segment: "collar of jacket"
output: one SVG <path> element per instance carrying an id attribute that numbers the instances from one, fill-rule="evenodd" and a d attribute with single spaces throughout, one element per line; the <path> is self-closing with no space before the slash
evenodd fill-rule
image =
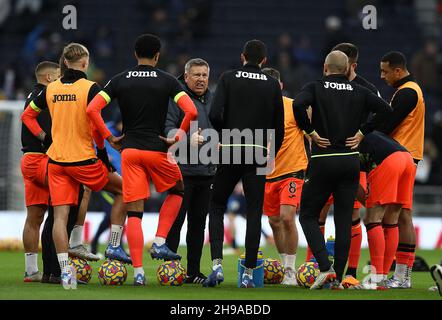
<path id="1" fill-rule="evenodd" d="M 347 80 L 348 82 L 348 77 L 344 74 L 329 74 L 331 75 L 324 76 L 323 79 L 332 79 Z"/>
<path id="2" fill-rule="evenodd" d="M 79 70 L 69 69 L 67 69 L 64 74 L 60 81 L 63 83 L 71 83 L 83 78 L 87 79 L 87 75 L 83 72 Z"/>
<path id="3" fill-rule="evenodd" d="M 414 76 L 413 78 L 412 74 L 409 74 L 409 75 L 399 80 L 395 83 L 394 83 L 393 87 L 397 88 L 401 86 L 407 82 L 412 81 L 414 81 Z"/>
<path id="4" fill-rule="evenodd" d="M 45 85 L 40 83 L 36 83 L 34 86 L 34 90 L 40 91 L 44 89 L 46 87 Z"/>
<path id="5" fill-rule="evenodd" d="M 242 68 L 246 68 L 250 69 L 261 70 L 261 67 L 257 64 L 251 63 L 249 62 L 245 64 L 245 66 L 244 64 Z"/>

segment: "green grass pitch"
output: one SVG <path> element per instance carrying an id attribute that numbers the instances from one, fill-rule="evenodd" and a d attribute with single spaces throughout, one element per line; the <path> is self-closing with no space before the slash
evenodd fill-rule
<path id="1" fill-rule="evenodd" d="M 341 291 L 319 290 L 312 291 L 301 288 L 278 285 L 267 285 L 263 288 L 246 290 L 237 288 L 237 256 L 225 256 L 224 263 L 225 281 L 222 285 L 215 288 L 203 288 L 199 285 L 185 285 L 181 287 L 168 287 L 160 286 L 156 279 L 156 270 L 160 262 L 156 260 L 151 260 L 145 250 L 144 265 L 147 277 L 147 287 L 132 287 L 133 271 L 132 267 L 128 266 L 128 277 L 124 286 L 106 287 L 99 284 L 97 276 L 100 262 L 91 263 L 93 271 L 91 282 L 87 285 L 79 285 L 78 290 L 64 290 L 61 285 L 30 283 L 23 283 L 24 263 L 24 254 L 20 252 L 0 252 L 0 299 L 91 299 L 106 300 L 112 299 L 185 300 L 268 300 L 343 299 L 374 300 L 378 299 L 387 300 L 421 300 L 441 299 L 438 293 L 428 291 L 429 287 L 434 285 L 429 272 L 413 272 L 413 288 L 408 290 L 366 291 L 345 290 Z M 442 250 L 418 250 L 417 255 L 423 257 L 430 266 L 439 262 L 442 256 Z M 207 275 L 210 270 L 210 259 L 209 248 L 205 245 L 202 261 L 202 272 Z M 358 277 L 361 279 L 367 275 L 362 274 L 362 268 L 369 259 L 368 249 L 362 249 Z M 263 247 L 264 257 L 279 258 L 275 247 Z M 297 258 L 297 267 L 305 260 L 305 249 L 300 248 Z M 180 247 L 179 252 L 185 257 L 185 247 Z M 41 271 L 41 255 L 39 255 L 39 265 Z"/>

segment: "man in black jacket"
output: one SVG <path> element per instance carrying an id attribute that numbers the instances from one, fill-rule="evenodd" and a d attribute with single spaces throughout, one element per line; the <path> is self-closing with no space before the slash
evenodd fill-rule
<path id="1" fill-rule="evenodd" d="M 180 233 L 187 213 L 188 226 L 186 239 L 187 247 L 187 274 L 186 283 L 202 283 L 207 277 L 200 272 L 200 263 L 204 241 L 204 233 L 206 220 L 212 188 L 213 179 L 216 169 L 215 164 L 202 164 L 198 158 L 197 163 L 191 163 L 189 157 L 185 159 L 178 158 L 178 163 L 183 177 L 185 189 L 183 200 L 180 211 L 168 235 L 166 242 L 172 251 L 177 252 L 180 240 Z M 206 61 L 199 58 L 188 60 L 185 66 L 184 80 L 185 90 L 193 101 L 198 111 L 197 125 L 198 131 L 187 134 L 187 149 L 191 152 L 198 151 L 198 145 L 202 144 L 204 137 L 199 131 L 212 128 L 209 118 L 212 94 L 208 88 L 210 67 Z M 170 134 L 174 129 L 178 129 L 184 117 L 184 112 L 170 99 L 165 130 L 165 134 Z"/>
<path id="2" fill-rule="evenodd" d="M 368 122 L 361 128 L 364 119 L 364 115 L 370 112 L 382 114 L 391 111 L 390 105 L 367 89 L 349 81 L 346 75 L 348 70 L 348 58 L 342 51 L 332 51 L 327 57 L 324 64 L 324 78 L 307 84 L 294 100 L 293 108 L 296 120 L 299 125 L 313 140 L 311 161 L 309 162 L 301 199 L 300 222 L 310 247 L 319 265 L 320 274 L 310 289 L 320 289 L 325 284 L 331 281 L 334 288 L 342 288 L 341 282 L 349 251 L 351 235 L 353 205 L 358 185 L 360 168 L 357 148 L 362 135 L 372 130 L 372 122 Z M 335 204 L 335 222 L 336 234 L 334 264 L 329 261 L 324 239 L 319 227 L 318 220 L 320 212 L 332 192 Z M 308 120 L 306 108 L 312 106 L 312 123 Z"/>
<path id="3" fill-rule="evenodd" d="M 246 250 L 245 269 L 241 284 L 244 289 L 254 287 L 253 276 L 253 270 L 256 266 L 261 230 L 261 221 L 265 181 L 265 173 L 259 174 L 260 166 L 264 166 L 268 152 L 268 134 L 273 131 L 273 147 L 277 153 L 282 144 L 284 133 L 284 116 L 282 96 L 278 81 L 262 73 L 261 67 L 266 61 L 266 47 L 264 43 L 258 40 L 251 40 L 245 44 L 241 57 L 243 67 L 235 70 L 228 71 L 221 75 L 218 83 L 209 117 L 215 129 L 220 133 L 222 161 L 215 176 L 213 196 L 210 204 L 209 215 L 209 228 L 213 266 L 213 271 L 202 285 L 206 287 L 211 287 L 221 283 L 224 279 L 222 268 L 222 252 L 224 233 L 223 219 L 228 199 L 238 181 L 242 179 L 247 205 L 247 225 L 245 246 Z"/>

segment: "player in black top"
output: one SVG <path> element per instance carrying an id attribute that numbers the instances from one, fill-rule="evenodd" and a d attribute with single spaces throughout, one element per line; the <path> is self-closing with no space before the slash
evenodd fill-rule
<path id="1" fill-rule="evenodd" d="M 311 289 L 321 288 L 327 281 L 336 277 L 340 284 L 345 266 L 347 262 L 351 236 L 351 216 L 359 178 L 358 142 L 353 139 L 356 133 L 361 129 L 359 135 L 372 131 L 372 123 L 370 122 L 361 127 L 364 120 L 364 115 L 370 111 L 381 114 L 392 110 L 388 104 L 365 88 L 350 82 L 346 76 L 348 68 L 348 57 L 340 51 L 333 51 L 327 57 L 324 64 L 324 75 L 323 79 L 307 84 L 295 98 L 293 106 L 295 118 L 298 124 L 313 140 L 311 161 L 309 163 L 302 193 L 300 221 L 310 247 L 319 265 L 321 272 Z M 335 224 L 336 232 L 334 268 L 329 260 L 323 236 L 319 228 L 318 220 L 320 212 L 332 192 L 335 205 Z M 308 106 L 312 106 L 312 123 L 309 122 L 306 110 Z"/>
<path id="2" fill-rule="evenodd" d="M 360 254 L 362 238 L 361 222 L 359 208 L 361 204 L 355 201 L 355 205 L 353 209 L 352 220 L 352 237 L 346 276 L 343 283 L 344 286 L 351 285 L 358 283 L 357 279 L 357 270 Z M 340 43 L 333 48 L 332 51 L 339 50 L 346 54 L 349 60 L 349 69 L 347 75 L 349 80 L 362 86 L 365 87 L 375 94 L 379 96 L 381 95 L 375 86 L 360 75 L 356 73 L 359 51 L 355 45 L 351 43 Z M 324 225 L 331 205 L 328 202 L 321 212 L 319 220 L 320 224 Z M 366 182 L 365 173 L 361 172 L 360 182 L 362 187 L 366 189 Z"/>
<path id="3" fill-rule="evenodd" d="M 265 172 L 261 175 L 257 174 L 257 168 L 260 162 L 256 154 L 264 150 L 264 160 L 266 155 L 268 141 L 264 133 L 262 141 L 258 141 L 256 133 L 259 129 L 266 131 L 270 129 L 274 130 L 274 138 L 273 145 L 276 154 L 281 146 L 284 135 L 284 110 L 280 87 L 277 80 L 262 73 L 261 67 L 266 61 L 266 45 L 258 40 L 251 40 L 245 44 L 241 58 L 244 67 L 223 73 L 218 83 L 209 117 L 214 127 L 221 135 L 223 159 L 216 173 L 213 194 L 209 211 L 209 228 L 213 271 L 202 286 L 214 286 L 224 280 L 222 269 L 224 227 L 223 220 L 227 201 L 237 183 L 241 178 L 247 203 L 246 258 L 244 275 L 242 279 L 241 287 L 253 287 L 252 274 L 256 264 L 260 238 L 262 209 L 265 183 Z M 248 142 L 241 139 L 235 139 L 234 129 L 238 132 L 245 129 L 254 134 Z M 226 153 L 234 154 L 233 159 L 237 150 L 240 150 L 241 162 L 231 162 L 233 157 L 225 158 Z M 233 137 L 229 140 L 223 129 L 230 129 Z M 251 162 L 247 164 L 247 156 Z"/>
<path id="4" fill-rule="evenodd" d="M 168 191 L 168 195 L 161 208 L 156 236 L 150 252 L 152 257 L 158 259 L 176 260 L 182 257 L 170 250 L 165 242 L 168 234 L 178 214 L 182 201 L 184 187 L 180 170 L 176 163 L 168 158 L 167 151 L 169 146 L 181 139 L 186 137 L 185 133 L 189 130 L 191 120 L 197 118 L 197 111 L 194 104 L 190 98 L 184 91 L 177 79 L 156 67 L 160 54 L 161 43 L 158 37 L 149 34 L 145 34 L 138 37 L 135 43 L 135 55 L 138 61 L 138 65 L 119 74 L 112 78 L 104 88 L 89 105 L 87 113 L 91 120 L 102 136 L 108 140 L 112 146 L 118 150 L 123 149 L 122 154 L 123 195 L 128 211 L 128 226 L 127 237 L 134 268 L 134 285 L 145 285 L 145 278 L 142 263 L 144 242 L 141 224 L 144 206 L 144 200 L 149 197 L 149 185 L 151 178 L 158 192 Z M 118 99 L 123 125 L 123 135 L 118 138 L 114 137 L 106 127 L 99 111 L 114 98 Z M 180 132 L 173 138 L 163 138 L 170 97 L 184 111 L 185 115 L 180 127 Z"/>
<path id="5" fill-rule="evenodd" d="M 21 134 L 21 139 L 23 155 L 21 166 L 25 187 L 25 192 L 27 213 L 27 217 L 23 231 L 23 241 L 25 253 L 25 270 L 24 282 L 30 282 L 41 281 L 42 275 L 38 270 L 37 260 L 38 254 L 39 230 L 49 203 L 49 191 L 46 178 L 47 157 L 45 154 L 51 142 L 50 135 L 47 135 L 44 143 L 35 137 L 29 129 L 24 125 L 22 125 Z M 45 61 L 38 64 L 35 70 L 35 74 L 37 81 L 32 92 L 28 96 L 26 100 L 25 107 L 50 83 L 56 80 L 60 77 L 60 69 L 58 64 L 49 61 Z M 50 132 L 51 124 L 51 119 L 47 109 L 38 116 L 37 120 L 40 125 L 46 132 Z M 50 274 L 48 271 L 49 265 L 44 258 L 44 282 L 48 281 Z M 45 258 L 45 251 L 42 256 Z"/>

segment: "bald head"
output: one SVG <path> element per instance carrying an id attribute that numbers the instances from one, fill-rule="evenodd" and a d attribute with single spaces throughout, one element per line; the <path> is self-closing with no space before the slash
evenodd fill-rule
<path id="1" fill-rule="evenodd" d="M 331 52 L 327 55 L 327 56 L 324 63 L 324 73 L 325 75 L 336 74 L 347 74 L 348 66 L 348 57 L 341 51 L 336 50 Z"/>

